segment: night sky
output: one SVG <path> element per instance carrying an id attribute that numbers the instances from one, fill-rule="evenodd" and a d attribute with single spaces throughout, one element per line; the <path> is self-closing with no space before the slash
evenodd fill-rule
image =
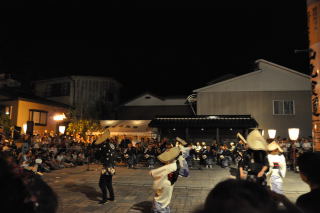
<path id="1" fill-rule="evenodd" d="M 111 17 L 107 11 L 99 12 L 83 13 L 60 19 L 53 17 L 49 20 L 40 17 L 37 21 L 18 20 L 18 22 L 1 25 L 1 31 L 4 36 L 0 44 L 0 71 L 13 73 L 16 78 L 22 81 L 26 85 L 32 80 L 69 75 L 97 75 L 113 77 L 123 85 L 122 94 L 123 99 L 131 98 L 145 91 L 150 91 L 161 96 L 186 96 L 191 94 L 192 90 L 204 86 L 212 80 L 225 74 L 232 73 L 238 75 L 253 71 L 253 65 L 255 60 L 262 58 L 299 71 L 309 75 L 307 54 L 295 54 L 294 49 L 306 49 L 308 45 L 306 6 L 303 0 L 289 1 L 290 7 L 279 6 L 276 1 L 261 1 L 256 5 L 241 3 L 220 5 L 216 4 L 212 5 L 185 1 L 178 4 L 171 1 L 162 1 L 162 3 L 149 3 L 153 1 L 132 1 L 130 5 L 125 5 L 119 1 L 113 1 L 112 6 L 113 10 Z M 85 6 L 84 2 L 78 1 L 70 1 L 70 7 Z M 47 5 L 58 6 L 58 1 L 47 1 Z M 26 5 L 21 1 L 18 8 Z"/>

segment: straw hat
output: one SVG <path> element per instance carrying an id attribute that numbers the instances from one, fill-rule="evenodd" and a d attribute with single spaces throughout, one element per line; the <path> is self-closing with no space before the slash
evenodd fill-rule
<path id="1" fill-rule="evenodd" d="M 276 141 L 274 141 L 269 144 L 268 145 L 268 151 L 272 151 L 277 149 L 281 152 L 283 152 L 283 150 Z"/>
<path id="2" fill-rule="evenodd" d="M 10 151 L 10 148 L 8 146 L 4 146 L 2 149 L 2 151 Z"/>
<path id="3" fill-rule="evenodd" d="M 247 143 L 247 142 L 242 135 L 238 132 L 237 135 L 238 138 L 239 136 L 240 140 L 241 140 L 245 143 Z"/>
<path id="4" fill-rule="evenodd" d="M 176 141 L 177 141 L 183 145 L 187 145 L 187 142 L 184 140 L 178 137 L 176 137 Z"/>
<path id="5" fill-rule="evenodd" d="M 159 155 L 158 158 L 161 162 L 166 163 L 167 163 L 173 160 L 178 156 L 179 156 L 180 152 L 180 151 L 179 147 L 173 147 Z"/>
<path id="6" fill-rule="evenodd" d="M 36 159 L 35 162 L 37 164 L 41 164 L 42 163 L 42 159 Z"/>
<path id="7" fill-rule="evenodd" d="M 267 149 L 268 144 L 267 143 L 263 136 L 261 135 L 258 129 L 253 129 L 255 130 L 251 131 L 247 137 L 247 143 L 250 149 L 255 150 L 262 150 L 266 151 Z"/>
<path id="8" fill-rule="evenodd" d="M 95 144 L 100 144 L 110 137 L 110 133 L 109 129 L 106 129 L 102 135 L 96 140 Z"/>

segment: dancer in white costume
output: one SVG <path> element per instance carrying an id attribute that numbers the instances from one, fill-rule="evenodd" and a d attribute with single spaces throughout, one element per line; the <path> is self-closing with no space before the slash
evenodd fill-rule
<path id="1" fill-rule="evenodd" d="M 277 142 L 274 141 L 268 145 L 268 151 L 271 151 L 270 152 L 267 157 L 268 158 L 269 166 L 269 171 L 267 175 L 268 179 L 267 183 L 268 182 L 272 191 L 274 191 L 280 194 L 283 194 L 282 186 L 283 184 L 283 180 L 286 174 L 286 161 L 284 155 L 283 156 L 283 151 Z"/>

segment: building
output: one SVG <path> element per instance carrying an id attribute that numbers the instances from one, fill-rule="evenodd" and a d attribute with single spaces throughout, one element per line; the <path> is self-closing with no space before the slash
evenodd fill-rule
<path id="1" fill-rule="evenodd" d="M 33 121 L 33 129 L 35 134 L 39 133 L 43 133 L 46 131 L 51 132 L 49 131 L 57 132 L 58 126 L 62 123 L 59 123 L 53 118 L 58 115 L 62 115 L 68 112 L 70 106 L 52 101 L 37 97 L 24 94 L 15 90 L 9 89 L 11 90 L 0 90 L 0 103 L 1 113 L 9 116 L 12 122 L 12 124 L 22 131 L 21 133 L 26 133 L 27 121 Z"/>
<path id="2" fill-rule="evenodd" d="M 257 122 L 249 115 L 197 115 L 193 116 L 163 116 L 155 118 L 150 122 L 149 127 L 157 128 L 157 132 L 160 137 L 161 138 L 165 137 L 173 140 L 177 137 L 181 137 L 185 139 L 189 142 L 208 142 L 210 145 L 214 141 L 221 143 L 222 142 L 226 142 L 229 140 L 233 140 L 238 132 L 244 135 L 247 134 L 249 129 L 257 127 Z"/>
<path id="3" fill-rule="evenodd" d="M 21 85 L 21 83 L 16 80 L 13 79 L 11 75 L 12 74 L 6 73 L 1 73 L 0 76 L 0 88 L 9 88 L 20 87 Z"/>
<path id="4" fill-rule="evenodd" d="M 34 91 L 36 95 L 44 98 L 71 106 L 75 108 L 79 117 L 88 117 L 98 119 L 112 119 L 114 116 L 114 109 L 119 104 L 120 84 L 114 79 L 105 77 L 87 76 L 65 76 L 67 77 L 56 78 L 37 81 L 33 82 Z"/>
<path id="5" fill-rule="evenodd" d="M 117 110 L 117 120 L 151 120 L 156 117 L 164 115 L 183 116 L 190 116 L 194 115 L 193 111 L 189 104 L 186 103 L 186 97 L 160 97 L 149 92 L 146 92 L 119 106 Z"/>
<path id="6" fill-rule="evenodd" d="M 257 70 L 243 75 L 219 82 L 213 84 L 205 87 L 192 91 L 197 94 L 197 116 L 208 115 L 249 115 L 257 121 L 259 129 L 263 129 L 265 133 L 269 129 L 277 129 L 276 136 L 288 137 L 288 128 L 296 127 L 300 129 L 300 137 L 306 137 L 311 136 L 311 84 L 310 77 L 294 70 L 261 59 L 256 61 Z"/>

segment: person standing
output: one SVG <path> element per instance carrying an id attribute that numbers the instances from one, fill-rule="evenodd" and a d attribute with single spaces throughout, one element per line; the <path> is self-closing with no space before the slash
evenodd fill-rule
<path id="1" fill-rule="evenodd" d="M 164 152 L 157 157 L 162 163 L 166 164 L 156 169 L 151 170 L 149 174 L 153 177 L 153 188 L 155 195 L 153 200 L 152 213 L 170 213 L 170 209 L 169 205 L 172 197 L 174 185 L 177 180 L 179 176 L 179 172 L 180 168 L 179 162 L 177 160 L 180 154 L 180 150 L 179 147 L 174 147 Z"/>
<path id="2" fill-rule="evenodd" d="M 265 174 L 268 169 L 268 162 L 266 150 L 267 150 L 267 144 L 264 138 L 260 134 L 259 130 L 255 129 L 248 135 L 246 142 L 248 146 L 248 150 L 244 152 L 243 157 L 239 163 L 240 178 L 257 183 L 263 186 L 267 186 L 266 180 L 266 176 Z M 241 140 L 244 140 L 242 136 Z"/>
<path id="3" fill-rule="evenodd" d="M 286 162 L 285 158 L 283 154 L 282 155 L 283 151 L 277 142 L 274 141 L 268 145 L 268 151 L 271 151 L 270 152 L 267 157 L 268 158 L 269 166 L 269 171 L 267 175 L 269 180 L 271 190 L 279 194 L 283 194 L 282 186 L 283 184 L 283 180 L 286 174 Z"/>
<path id="4" fill-rule="evenodd" d="M 113 201 L 114 201 L 115 197 L 113 188 L 112 183 L 112 178 L 114 174 L 115 176 L 115 160 L 114 156 L 115 152 L 115 147 L 113 143 L 108 139 L 109 135 L 109 131 L 106 131 L 96 142 L 95 144 L 99 145 L 100 144 L 99 150 L 100 154 L 100 161 L 102 164 L 102 168 L 99 180 L 99 188 L 101 189 L 102 193 L 102 200 L 98 203 L 102 204 L 106 203 L 108 200 Z M 109 198 L 107 198 L 107 189 L 109 193 Z"/>

